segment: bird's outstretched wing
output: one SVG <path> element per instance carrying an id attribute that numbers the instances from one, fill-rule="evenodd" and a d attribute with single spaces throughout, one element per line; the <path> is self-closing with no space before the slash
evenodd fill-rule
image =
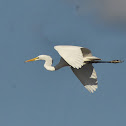
<path id="1" fill-rule="evenodd" d="M 68 64 L 74 68 L 80 69 L 78 68 L 80 68 L 84 65 L 84 61 L 88 61 L 86 60 L 88 57 L 88 55 L 91 59 L 93 57 L 90 50 L 89 49 L 77 46 L 55 46 L 54 49 L 57 50 L 57 51 L 60 55 Z"/>
<path id="2" fill-rule="evenodd" d="M 81 82 L 88 91 L 92 93 L 95 91 L 96 91 L 96 90 L 98 87 L 97 83 L 98 85 L 97 77 L 94 67 L 93 68 L 92 64 L 87 64 L 83 66 L 81 67 L 83 68 L 78 69 L 71 67 L 71 68 L 73 72 Z"/>

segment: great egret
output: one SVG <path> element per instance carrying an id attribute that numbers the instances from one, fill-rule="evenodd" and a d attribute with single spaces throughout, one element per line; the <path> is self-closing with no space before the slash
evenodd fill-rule
<path id="1" fill-rule="evenodd" d="M 45 62 L 44 66 L 47 70 L 52 71 L 54 71 L 66 66 L 70 66 L 73 72 L 81 82 L 88 91 L 92 93 L 98 88 L 98 84 L 97 77 L 94 67 L 93 68 L 92 63 L 119 63 L 123 62 L 119 60 L 106 61 L 102 61 L 101 59 L 94 56 L 92 56 L 92 54 L 90 50 L 86 48 L 77 46 L 60 45 L 58 46 L 54 46 L 54 49 L 58 52 L 61 57 L 60 61 L 56 66 L 52 66 L 52 61 L 53 61 L 51 57 L 47 55 L 40 55 L 35 58 L 25 61 L 26 62 L 34 61 L 39 60 L 45 60 Z"/>

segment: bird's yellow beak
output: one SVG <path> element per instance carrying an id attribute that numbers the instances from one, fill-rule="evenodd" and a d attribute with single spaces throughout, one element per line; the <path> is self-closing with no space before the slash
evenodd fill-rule
<path id="1" fill-rule="evenodd" d="M 38 59 L 38 57 L 25 61 L 26 62 L 34 61 Z"/>

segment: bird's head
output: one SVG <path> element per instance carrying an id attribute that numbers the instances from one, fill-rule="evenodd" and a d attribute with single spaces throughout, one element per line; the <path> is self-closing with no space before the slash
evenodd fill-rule
<path id="1" fill-rule="evenodd" d="M 35 61 L 40 60 L 44 60 L 45 55 L 40 55 L 32 59 L 25 61 L 26 62 Z"/>

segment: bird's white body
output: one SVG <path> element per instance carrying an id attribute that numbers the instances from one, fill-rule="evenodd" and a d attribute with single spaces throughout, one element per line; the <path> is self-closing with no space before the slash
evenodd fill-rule
<path id="1" fill-rule="evenodd" d="M 102 59 L 92 56 L 92 54 L 90 50 L 86 48 L 78 46 L 61 45 L 59 46 L 55 46 L 54 49 L 58 52 L 61 57 L 60 63 L 55 66 L 56 67 L 52 66 L 52 61 L 53 61 L 51 57 L 47 55 L 39 55 L 38 57 L 25 61 L 28 62 L 38 60 L 45 60 L 45 62 L 44 66 L 47 70 L 52 71 L 58 70 L 59 69 L 65 66 L 70 66 L 72 70 L 77 77 L 85 87 L 87 90 L 93 93 L 98 87 L 97 83 L 98 85 L 97 76 L 94 67 L 93 68 L 92 63 L 116 63 L 123 62 L 118 60 L 110 61 L 98 61 Z"/>

